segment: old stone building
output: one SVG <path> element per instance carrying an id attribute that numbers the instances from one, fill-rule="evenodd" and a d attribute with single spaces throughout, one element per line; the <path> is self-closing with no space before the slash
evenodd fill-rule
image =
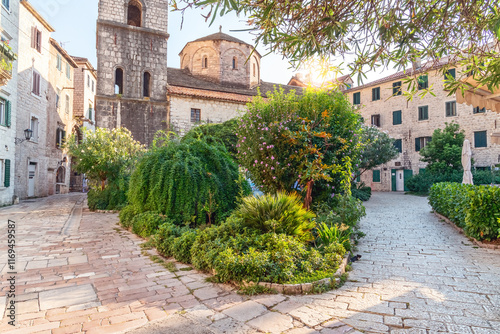
<path id="1" fill-rule="evenodd" d="M 17 25 L 19 14 L 19 1 L 2 2 L 0 21 L 1 30 L 0 57 L 2 61 L 2 66 L 0 66 L 0 206 L 9 205 L 13 203 L 14 189 L 15 161 L 16 148 L 23 143 L 16 141 L 16 136 L 17 94 L 17 67 L 18 63 L 15 56 L 18 52 L 19 38 L 19 33 Z"/>
<path id="2" fill-rule="evenodd" d="M 97 77 L 97 72 L 87 58 L 79 57 L 72 57 L 78 67 L 75 71 L 74 78 L 74 87 L 73 114 L 77 124 L 76 123 L 77 128 L 72 129 L 72 133 L 78 132 L 81 128 L 85 128 L 91 131 L 95 131 L 95 122 L 96 118 L 95 111 L 95 100 Z"/>
<path id="3" fill-rule="evenodd" d="M 157 130 L 167 130 L 167 43 L 168 35 L 167 31 L 168 1 L 164 0 L 100 0 L 97 27 L 97 39 L 98 79 L 96 99 L 96 120 L 98 126 L 108 128 L 125 127 L 132 131 L 134 138 L 144 143 L 151 143 Z"/>
<path id="4" fill-rule="evenodd" d="M 16 122 L 16 137 L 23 138 L 25 129 L 29 129 L 33 132 L 31 139 L 19 145 L 19 149 L 16 150 L 15 195 L 20 198 L 47 196 L 48 192 L 47 186 L 48 172 L 48 158 L 46 154 L 48 138 L 47 133 L 47 124 L 48 120 L 47 113 L 50 85 L 48 80 L 49 76 L 50 53 L 51 45 L 49 41 L 50 35 L 54 30 L 48 22 L 40 16 L 28 1 L 20 1 L 19 20 L 19 47 L 18 68 L 18 92 Z"/>
<path id="5" fill-rule="evenodd" d="M 500 119 L 500 115 L 484 108 L 457 103 L 457 98 L 455 94 L 448 96 L 448 92 L 444 88 L 445 77 L 436 70 L 446 63 L 446 59 L 437 64 L 426 63 L 415 71 L 411 70 L 403 71 L 346 91 L 350 100 L 357 106 L 367 125 L 377 126 L 396 140 L 395 144 L 401 153 L 397 158 L 362 175 L 361 180 L 376 191 L 404 191 L 404 180 L 425 168 L 426 163 L 422 162 L 419 152 L 429 141 L 435 129 L 444 128 L 446 123 L 457 122 L 465 132 L 466 137 L 471 142 L 475 168 L 481 169 L 488 168 L 500 162 Z M 400 92 L 405 89 L 403 82 L 409 76 L 417 75 L 421 78 L 420 88 L 432 87 L 434 95 L 428 94 L 421 98 L 417 96 L 409 102 Z M 449 71 L 450 75 L 459 75 L 460 70 L 452 67 Z"/>
<path id="6" fill-rule="evenodd" d="M 124 127 L 128 128 L 136 139 L 146 144 L 150 144 L 158 130 L 170 129 L 182 134 L 201 122 L 222 122 L 237 116 L 239 112 L 244 110 L 247 103 L 260 92 L 264 95 L 269 91 L 274 89 L 275 84 L 262 82 L 260 77 L 261 57 L 251 45 L 221 32 L 200 38 L 186 44 L 179 54 L 181 69 L 167 68 L 167 28 L 168 0 L 124 0 L 120 1 L 102 0 L 99 3 L 99 18 L 97 24 L 98 85 L 96 99 L 97 126 L 109 128 Z M 282 86 L 287 92 L 291 89 L 302 91 L 297 87 Z"/>
<path id="7" fill-rule="evenodd" d="M 47 195 L 68 193 L 70 176 L 71 158 L 62 148 L 68 134 L 70 134 L 75 124 L 73 115 L 74 77 L 74 71 L 78 66 L 73 59 L 54 39 L 50 38 L 50 53 L 47 98 L 46 146 L 47 168 L 47 178 L 41 182 L 46 182 Z"/>

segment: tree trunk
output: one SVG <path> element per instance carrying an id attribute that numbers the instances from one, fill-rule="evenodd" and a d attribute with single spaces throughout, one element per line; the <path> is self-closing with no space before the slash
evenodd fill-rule
<path id="1" fill-rule="evenodd" d="M 312 190 L 314 182 L 315 181 L 312 180 L 308 181 L 306 187 L 307 187 L 305 200 L 304 203 L 304 207 L 309 210 L 312 203 Z"/>
<path id="2" fill-rule="evenodd" d="M 106 180 L 105 179 L 101 179 L 101 190 L 103 191 L 105 188 L 105 182 Z"/>

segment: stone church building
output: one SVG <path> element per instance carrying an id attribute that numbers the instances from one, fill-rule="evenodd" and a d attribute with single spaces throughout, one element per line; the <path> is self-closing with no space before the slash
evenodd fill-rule
<path id="1" fill-rule="evenodd" d="M 167 43 L 169 35 L 167 31 L 168 0 L 100 0 L 97 27 L 97 42 L 98 74 L 96 104 L 96 126 L 108 128 L 125 127 L 132 131 L 134 138 L 145 144 L 150 144 L 158 130 L 170 130 L 183 134 L 196 125 L 203 122 L 218 123 L 234 118 L 239 112 L 244 111 L 247 103 L 260 92 L 263 95 L 279 86 L 287 92 L 294 90 L 300 92 L 302 88 L 263 82 L 261 78 L 261 56 L 251 45 L 229 35 L 219 32 L 187 43 L 179 54 L 181 68 L 167 68 Z"/>

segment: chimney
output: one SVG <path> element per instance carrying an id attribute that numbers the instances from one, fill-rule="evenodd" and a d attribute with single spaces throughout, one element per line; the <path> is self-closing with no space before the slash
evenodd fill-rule
<path id="1" fill-rule="evenodd" d="M 420 69 L 421 67 L 421 59 L 420 57 L 416 57 L 412 62 L 413 69 L 416 70 Z"/>

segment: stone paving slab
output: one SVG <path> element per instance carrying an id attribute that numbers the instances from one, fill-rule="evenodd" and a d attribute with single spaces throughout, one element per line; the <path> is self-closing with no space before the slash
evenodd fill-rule
<path id="1" fill-rule="evenodd" d="M 0 324 L 0 333 L 116 333 L 221 334 L 288 333 L 295 334 L 426 333 L 500 333 L 500 251 L 475 248 L 465 237 L 433 215 L 425 198 L 392 193 L 374 193 L 372 199 L 366 203 L 367 215 L 360 224 L 367 236 L 360 241 L 357 252 L 363 257 L 354 264 L 348 281 L 342 288 L 319 295 L 302 296 L 264 295 L 251 297 L 238 295 L 231 286 L 205 282 L 207 275 L 191 270 L 172 273 L 143 255 L 139 246 L 143 240 L 117 226 L 117 214 L 106 214 L 75 210 L 83 198 L 80 194 L 61 195 L 0 209 L 0 231 L 6 228 L 6 218 L 18 221 L 17 242 L 18 263 L 17 292 L 18 310 L 16 328 L 9 326 L 5 317 Z M 6 251 L 5 244 L 0 243 L 0 315 L 6 302 Z M 179 269 L 189 266 L 176 264 Z"/>

